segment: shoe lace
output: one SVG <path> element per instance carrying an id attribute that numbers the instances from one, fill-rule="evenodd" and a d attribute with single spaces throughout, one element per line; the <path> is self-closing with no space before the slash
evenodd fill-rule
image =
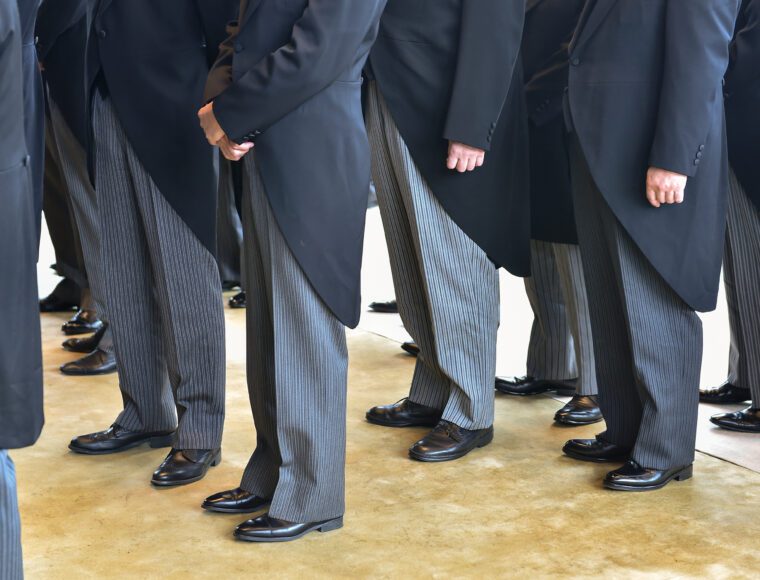
<path id="1" fill-rule="evenodd" d="M 459 443 L 462 439 L 460 426 L 445 420 L 441 420 L 433 429 L 433 433 L 440 433 L 453 440 Z"/>

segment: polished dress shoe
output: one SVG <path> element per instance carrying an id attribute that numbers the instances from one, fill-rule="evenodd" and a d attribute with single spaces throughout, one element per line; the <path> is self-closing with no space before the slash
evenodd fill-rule
<path id="1" fill-rule="evenodd" d="M 464 429 L 455 424 L 442 419 L 430 433 L 411 447 L 408 455 L 413 459 L 425 462 L 439 462 L 455 460 L 465 456 L 474 449 L 483 447 L 491 443 L 493 439 L 493 427 L 475 430 Z"/>
<path id="2" fill-rule="evenodd" d="M 627 461 L 631 453 L 631 449 L 623 447 L 617 445 L 598 438 L 592 439 L 573 439 L 568 441 L 564 446 L 562 450 L 565 454 L 574 459 L 592 462 L 616 462 Z"/>
<path id="3" fill-rule="evenodd" d="M 106 430 L 77 437 L 70 442 L 69 449 L 77 453 L 91 455 L 100 455 L 120 452 L 147 443 L 153 448 L 170 447 L 174 435 L 174 431 L 150 432 L 139 432 L 129 431 L 115 424 Z"/>
<path id="4" fill-rule="evenodd" d="M 228 302 L 230 308 L 235 309 L 245 309 L 247 306 L 247 299 L 245 291 L 242 291 L 237 294 L 231 297 Z"/>
<path id="5" fill-rule="evenodd" d="M 600 409 L 594 397 L 590 396 L 574 395 L 570 401 L 555 414 L 554 421 L 562 425 L 577 426 L 588 425 L 602 421 L 603 417 Z"/>
<path id="6" fill-rule="evenodd" d="M 630 459 L 625 465 L 618 469 L 608 473 L 605 477 L 603 484 L 605 488 L 620 491 L 650 491 L 660 489 L 673 480 L 682 481 L 690 479 L 693 474 L 693 465 L 684 466 L 667 470 L 663 470 L 644 468 L 634 461 Z"/>
<path id="7" fill-rule="evenodd" d="M 72 352 L 84 354 L 90 353 L 96 350 L 106 332 L 108 326 L 105 322 L 99 330 L 90 336 L 83 338 L 71 338 L 64 341 L 62 345 L 63 349 Z"/>
<path id="8" fill-rule="evenodd" d="M 419 346 L 414 342 L 405 342 L 401 345 L 401 349 L 411 356 L 418 356 L 420 352 Z"/>
<path id="9" fill-rule="evenodd" d="M 62 326 L 63 332 L 67 335 L 77 335 L 97 332 L 104 324 L 97 316 L 96 312 L 91 310 L 79 310 L 74 316 Z"/>
<path id="10" fill-rule="evenodd" d="M 396 299 L 391 301 L 383 302 L 374 302 L 370 303 L 369 307 L 373 312 L 380 313 L 398 313 L 398 307 Z"/>
<path id="11" fill-rule="evenodd" d="M 742 403 L 751 399 L 751 394 L 750 389 L 736 386 L 728 382 L 718 387 L 705 390 L 700 390 L 699 398 L 700 402 L 711 404 L 729 404 Z"/>
<path id="12" fill-rule="evenodd" d="M 415 427 L 419 426 L 430 427 L 437 425 L 441 418 L 442 411 L 419 404 L 411 401 L 406 397 L 398 402 L 391 405 L 373 407 L 366 414 L 367 421 L 374 424 L 390 427 Z"/>
<path id="13" fill-rule="evenodd" d="M 39 300 L 39 308 L 41 313 L 62 312 L 67 312 L 78 308 L 81 291 L 77 285 L 71 280 L 64 278 L 48 296 Z"/>
<path id="14" fill-rule="evenodd" d="M 60 368 L 61 373 L 68 376 L 91 376 L 109 374 L 117 371 L 116 359 L 114 354 L 101 349 L 97 349 L 86 356 L 74 361 L 63 364 Z"/>
<path id="15" fill-rule="evenodd" d="M 495 385 L 496 390 L 504 394 L 520 396 L 531 396 L 553 391 L 562 396 L 570 396 L 574 395 L 576 390 L 573 384 L 577 379 L 572 379 L 564 381 L 554 381 L 539 379 L 529 376 L 510 379 L 496 378 Z"/>
<path id="16" fill-rule="evenodd" d="M 209 511 L 220 513 L 235 514 L 250 513 L 258 511 L 271 503 L 271 500 L 259 497 L 240 488 L 224 491 L 207 497 L 203 503 L 202 508 Z"/>
<path id="17" fill-rule="evenodd" d="M 199 481 L 204 477 L 211 466 L 217 466 L 221 461 L 221 450 L 182 450 L 172 449 L 160 466 L 153 474 L 151 482 L 154 486 L 167 487 L 185 485 Z"/>
<path id="18" fill-rule="evenodd" d="M 318 522 L 302 523 L 290 522 L 274 518 L 267 513 L 257 518 L 249 520 L 239 525 L 233 535 L 240 540 L 252 542 L 284 542 L 298 539 L 313 531 L 327 532 L 343 528 L 343 517 Z"/>
<path id="19" fill-rule="evenodd" d="M 752 433 L 760 433 L 760 408 L 749 407 L 749 408 L 737 412 L 714 415 L 709 419 L 712 423 L 722 428 L 733 431 Z"/>

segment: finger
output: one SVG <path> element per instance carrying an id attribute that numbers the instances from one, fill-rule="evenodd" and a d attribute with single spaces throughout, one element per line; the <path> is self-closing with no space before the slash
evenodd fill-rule
<path id="1" fill-rule="evenodd" d="M 449 155 L 447 159 L 447 168 L 451 170 L 455 169 L 457 165 L 457 161 L 458 161 L 456 157 L 452 155 Z"/>
<path id="2" fill-rule="evenodd" d="M 679 204 L 683 202 L 685 197 L 684 192 L 683 190 L 678 190 L 680 191 L 675 192 L 675 203 Z"/>
<path id="3" fill-rule="evenodd" d="M 675 203 L 675 191 L 670 190 L 672 191 L 667 191 L 665 194 L 665 199 L 667 204 L 671 204 Z"/>
<path id="4" fill-rule="evenodd" d="M 484 155 L 483 157 L 482 155 L 477 157 L 476 166 L 479 167 L 483 166 L 484 162 Z"/>
<path id="5" fill-rule="evenodd" d="M 467 171 L 472 171 L 476 168 L 477 158 L 475 157 L 470 157 L 467 161 Z"/>
<path id="6" fill-rule="evenodd" d="M 660 204 L 666 203 L 666 192 L 662 189 L 660 188 L 657 192 L 657 199 Z"/>
<path id="7" fill-rule="evenodd" d="M 657 208 L 660 207 L 656 194 L 653 188 L 649 187 L 648 189 L 647 187 L 647 198 L 649 202 L 652 206 Z"/>
<path id="8" fill-rule="evenodd" d="M 457 163 L 456 170 L 461 173 L 464 173 L 467 169 L 467 160 L 464 158 L 460 157 L 457 161 Z"/>

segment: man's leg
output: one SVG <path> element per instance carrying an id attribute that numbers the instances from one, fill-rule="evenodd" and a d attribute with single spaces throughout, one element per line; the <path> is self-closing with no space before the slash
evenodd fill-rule
<path id="1" fill-rule="evenodd" d="M 21 537 L 21 529 L 17 498 L 15 470 L 14 465 L 6 450 L 0 450 L 0 580 L 23 580 L 23 571 Z"/>
<path id="2" fill-rule="evenodd" d="M 257 429 L 266 438 L 265 449 L 256 452 L 246 472 L 243 488 L 266 497 L 267 489 L 255 480 L 260 457 L 269 456 L 266 462 L 262 461 L 264 480 L 271 480 L 271 467 L 279 454 L 279 471 L 268 515 L 273 518 L 294 522 L 316 522 L 340 517 L 344 514 L 346 422 L 346 394 L 348 359 L 344 327 L 316 293 L 291 252 L 277 225 L 255 163 L 252 159 L 247 167 L 251 174 L 250 218 L 260 246 L 260 264 L 251 264 L 254 268 L 263 266 L 264 288 L 257 288 L 256 301 L 268 299 L 271 318 L 267 319 L 265 308 L 258 307 L 247 314 L 254 323 L 268 324 L 272 343 L 265 338 L 263 348 L 257 354 L 255 343 L 251 343 L 249 352 L 255 356 L 249 367 L 263 362 L 267 377 L 255 372 L 249 381 Z M 263 384 L 257 384 L 257 378 L 264 378 Z M 272 442 L 272 426 L 276 442 Z M 260 322 L 255 318 L 264 313 Z"/>
<path id="3" fill-rule="evenodd" d="M 554 244 L 533 240 L 531 244 L 531 276 L 525 279 L 526 292 L 534 314 L 534 321 L 531 332 L 527 360 L 527 375 L 535 378 L 557 381 L 572 379 L 578 376 L 575 352 L 562 285 L 562 281 L 553 249 Z"/>

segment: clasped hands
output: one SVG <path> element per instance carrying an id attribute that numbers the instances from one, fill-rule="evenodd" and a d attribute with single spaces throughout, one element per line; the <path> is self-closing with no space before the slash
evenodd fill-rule
<path id="1" fill-rule="evenodd" d="M 209 143 L 213 146 L 219 147 L 224 157 L 231 161 L 239 161 L 254 147 L 253 143 L 249 142 L 238 144 L 230 140 L 218 122 L 213 111 L 213 102 L 204 106 L 198 113 L 201 126 Z"/>

